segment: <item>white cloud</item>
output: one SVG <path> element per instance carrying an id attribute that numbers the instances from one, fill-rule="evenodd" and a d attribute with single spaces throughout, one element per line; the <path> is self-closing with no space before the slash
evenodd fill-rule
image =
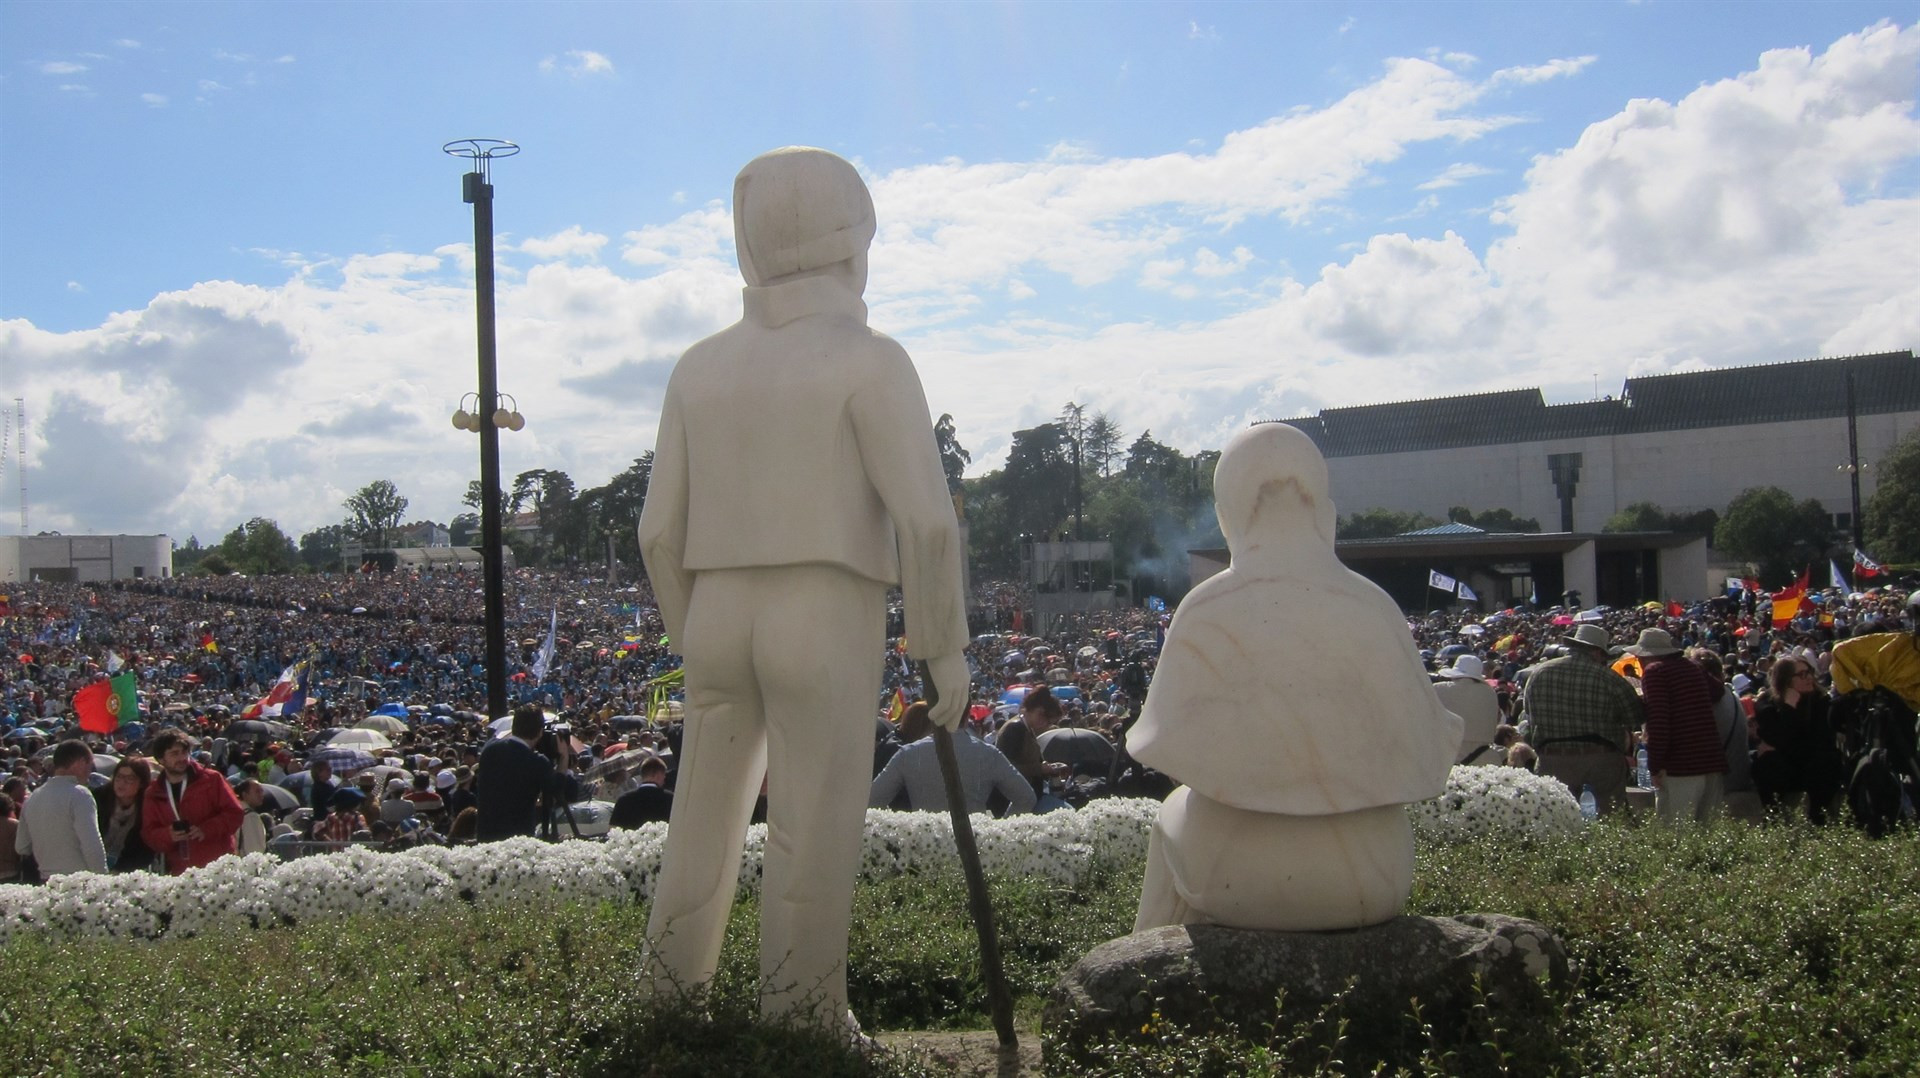
<path id="1" fill-rule="evenodd" d="M 58 91 L 66 93 L 89 94 L 92 92 L 89 86 L 84 84 L 66 83 L 58 85 Z"/>
<path id="2" fill-rule="evenodd" d="M 1456 163 L 1449 166 L 1433 179 L 1417 185 L 1417 190 L 1435 190 L 1456 186 L 1466 180 L 1495 174 L 1497 170 L 1471 163 Z"/>
<path id="3" fill-rule="evenodd" d="M 148 92 L 140 94 L 140 100 L 150 107 L 157 108 L 165 107 L 168 103 L 168 96 L 157 93 Z"/>
<path id="4" fill-rule="evenodd" d="M 215 49 L 212 54 L 214 58 L 219 60 L 238 63 L 251 63 L 255 60 L 251 54 L 230 52 L 223 49 Z"/>
<path id="5" fill-rule="evenodd" d="M 606 56 L 598 52 L 587 50 L 570 50 L 562 55 L 545 57 L 539 64 L 540 71 L 547 73 L 561 73 L 577 78 L 592 75 L 612 75 L 615 71 L 614 63 Z"/>
<path id="6" fill-rule="evenodd" d="M 77 74 L 88 70 L 87 65 L 69 61 L 51 61 L 39 64 L 39 70 L 42 74 L 53 75 L 66 75 Z"/>
<path id="7" fill-rule="evenodd" d="M 597 233 L 587 233 L 576 224 L 559 233 L 543 238 L 528 238 L 518 245 L 519 250 L 541 259 L 562 259 L 576 257 L 593 259 L 607 242 L 607 237 Z"/>
<path id="8" fill-rule="evenodd" d="M 1557 59 L 1540 65 L 1513 67 L 1502 69 L 1494 73 L 1492 80 L 1497 83 L 1531 84 L 1577 74 L 1596 61 L 1597 56 L 1587 55 L 1582 57 Z"/>
<path id="9" fill-rule="evenodd" d="M 77 281 L 70 280 L 66 283 L 66 287 L 69 292 L 80 293 L 85 293 L 86 289 L 81 283 Z"/>
<path id="10" fill-rule="evenodd" d="M 1244 246 L 1234 247 L 1229 258 L 1223 258 L 1207 247 L 1201 247 L 1195 253 L 1192 271 L 1195 275 L 1212 278 L 1230 276 L 1246 268 L 1253 259 L 1252 251 Z"/>
<path id="11" fill-rule="evenodd" d="M 115 40 L 114 45 L 120 48 L 132 50 L 141 48 L 142 46 L 140 41 L 128 38 L 124 38 Z"/>
<path id="12" fill-rule="evenodd" d="M 202 79 L 197 82 L 197 87 L 202 93 L 223 92 L 229 90 L 230 88 L 214 80 L 208 79 Z"/>

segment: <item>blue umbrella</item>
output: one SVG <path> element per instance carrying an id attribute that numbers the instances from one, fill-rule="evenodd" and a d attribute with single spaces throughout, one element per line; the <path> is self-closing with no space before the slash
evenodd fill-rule
<path id="1" fill-rule="evenodd" d="M 1068 700 L 1077 700 L 1081 698 L 1081 692 L 1077 687 L 1069 685 L 1052 686 L 1050 691 L 1056 698 Z"/>
<path id="2" fill-rule="evenodd" d="M 1017 705 L 1023 701 L 1025 697 L 1031 690 L 1031 686 L 1022 685 L 1007 689 L 1002 695 L 1002 705 Z"/>
<path id="3" fill-rule="evenodd" d="M 309 766 L 324 761 L 330 765 L 336 773 L 345 774 L 361 770 L 375 765 L 378 761 L 371 753 L 358 749 L 346 747 L 323 747 L 309 756 Z"/>
<path id="4" fill-rule="evenodd" d="M 371 713 L 375 715 L 385 715 L 405 720 L 409 718 L 409 712 L 406 704 L 398 702 L 389 702 L 382 705 Z"/>

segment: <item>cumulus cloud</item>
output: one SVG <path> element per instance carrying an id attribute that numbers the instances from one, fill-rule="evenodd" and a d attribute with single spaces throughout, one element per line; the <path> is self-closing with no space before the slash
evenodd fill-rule
<path id="1" fill-rule="evenodd" d="M 140 100 L 151 108 L 164 108 L 168 103 L 168 96 L 158 93 L 149 92 L 140 94 Z"/>
<path id="2" fill-rule="evenodd" d="M 39 69 L 42 74 L 53 75 L 72 75 L 88 70 L 87 65 L 69 61 L 53 61 L 40 64 Z"/>
<path id="3" fill-rule="evenodd" d="M 573 225 L 559 233 L 543 238 L 528 238 L 518 245 L 520 250 L 537 258 L 550 259 L 580 257 L 591 259 L 597 257 L 598 251 L 608 242 L 605 235 L 585 232 L 579 225 Z"/>
<path id="4" fill-rule="evenodd" d="M 561 73 L 577 78 L 593 75 L 612 75 L 615 70 L 613 63 L 606 55 L 588 50 L 571 50 L 561 55 L 545 57 L 538 66 L 543 73 Z"/>
<path id="5" fill-rule="evenodd" d="M 1494 73 L 1491 80 L 1497 83 L 1509 83 L 1530 84 L 1575 75 L 1596 61 L 1598 57 L 1591 55 L 1558 59 L 1537 65 L 1504 68 Z"/>

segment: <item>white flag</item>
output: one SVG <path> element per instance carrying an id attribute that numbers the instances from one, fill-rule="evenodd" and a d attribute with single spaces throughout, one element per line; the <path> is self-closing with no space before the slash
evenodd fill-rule
<path id="1" fill-rule="evenodd" d="M 124 661 L 116 651 L 108 650 L 106 667 L 109 674 L 118 673 L 124 665 Z"/>
<path id="2" fill-rule="evenodd" d="M 1457 583 L 1454 579 L 1435 570 L 1430 570 L 1429 577 L 1429 587 L 1438 590 L 1450 592 L 1455 590 Z"/>
<path id="3" fill-rule="evenodd" d="M 544 682 L 555 650 L 557 623 L 557 605 L 551 613 L 549 631 L 532 667 L 532 674 L 534 682 Z"/>
<path id="4" fill-rule="evenodd" d="M 1845 590 L 1848 586 L 1837 560 L 1830 560 L 1830 588 Z"/>
<path id="5" fill-rule="evenodd" d="M 1460 599 L 1468 601 L 1477 601 L 1477 596 L 1468 586 L 1464 581 L 1457 583 L 1456 593 Z"/>

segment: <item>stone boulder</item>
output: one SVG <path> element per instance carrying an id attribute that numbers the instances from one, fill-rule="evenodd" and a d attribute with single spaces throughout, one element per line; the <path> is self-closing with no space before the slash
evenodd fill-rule
<path id="1" fill-rule="evenodd" d="M 1434 1050 L 1479 1052 L 1492 1042 L 1511 1064 L 1552 1050 L 1552 1028 L 1571 979 L 1564 945 L 1552 931 L 1535 922 L 1497 914 L 1471 914 L 1448 918 L 1401 916 L 1379 925 L 1344 932 L 1275 932 L 1202 925 L 1164 926 L 1104 943 L 1080 959 L 1052 989 L 1043 1024 L 1051 1047 L 1072 1056 L 1077 1046 L 1161 1033 L 1167 1025 L 1190 1030 L 1235 1030 L 1264 1041 L 1291 1027 L 1324 1019 L 1329 1029 L 1346 1022 L 1342 1056 L 1349 1064 L 1370 1061 L 1404 1065 Z"/>

